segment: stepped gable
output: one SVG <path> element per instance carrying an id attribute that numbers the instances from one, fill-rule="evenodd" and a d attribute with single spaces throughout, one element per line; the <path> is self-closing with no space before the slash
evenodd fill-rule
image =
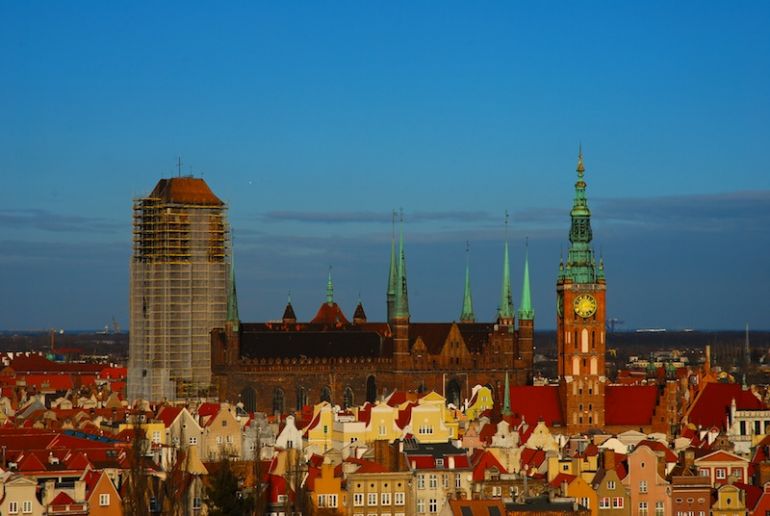
<path id="1" fill-rule="evenodd" d="M 689 423 L 706 427 L 713 427 L 724 429 L 726 418 L 729 413 L 731 402 L 735 398 L 737 410 L 762 410 L 767 408 L 750 390 L 744 390 L 740 384 L 720 383 L 707 383 L 696 397 L 686 416 Z"/>
<path id="2" fill-rule="evenodd" d="M 534 427 L 541 419 L 549 427 L 564 424 L 559 395 L 559 388 L 555 386 L 511 386 L 510 390 L 511 410 L 516 416 L 523 416 L 528 424 Z"/>
<path id="3" fill-rule="evenodd" d="M 210 189 L 203 179 L 191 177 L 175 177 L 167 179 L 161 179 L 150 194 L 148 198 L 154 198 L 159 199 L 167 203 L 188 204 L 194 204 L 208 206 L 223 206 L 224 204 Z"/>
<path id="4" fill-rule="evenodd" d="M 653 385 L 608 385 L 605 390 L 605 424 L 609 426 L 616 425 L 627 425 L 642 426 L 651 424 L 657 400 L 657 387 Z"/>
<path id="5" fill-rule="evenodd" d="M 419 339 L 424 343 L 429 353 L 433 355 L 438 355 L 442 350 L 452 325 L 452 323 L 413 323 L 409 325 L 409 330 L 410 350 L 414 347 L 415 342 Z"/>

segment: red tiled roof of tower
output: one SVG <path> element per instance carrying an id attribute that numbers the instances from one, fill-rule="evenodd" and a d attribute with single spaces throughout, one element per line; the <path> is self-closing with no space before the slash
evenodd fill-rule
<path id="1" fill-rule="evenodd" d="M 336 303 L 323 302 L 315 316 L 311 321 L 311 324 L 321 324 L 327 326 L 334 327 L 347 326 L 350 324 L 346 317 L 340 308 Z"/>
<path id="2" fill-rule="evenodd" d="M 524 416 L 526 421 L 530 426 L 534 426 L 541 418 L 547 426 L 551 427 L 556 423 L 561 424 L 564 420 L 561 413 L 561 404 L 560 404 L 558 387 L 552 386 L 511 386 L 510 391 L 511 409 L 515 415 Z"/>
<path id="3" fill-rule="evenodd" d="M 657 387 L 653 385 L 607 385 L 605 392 L 605 425 L 636 425 L 641 426 L 651 424 L 657 398 Z"/>
<path id="4" fill-rule="evenodd" d="M 761 410 L 767 408 L 750 390 L 744 390 L 740 384 L 719 383 L 707 383 L 697 396 L 686 415 L 688 422 L 703 427 L 715 427 L 723 430 L 732 400 L 735 399 L 737 410 L 748 409 Z"/>
<path id="5" fill-rule="evenodd" d="M 168 203 L 220 206 L 225 205 L 211 190 L 203 179 L 191 177 L 175 177 L 167 179 L 161 179 L 150 194 L 148 198 L 156 198 Z"/>

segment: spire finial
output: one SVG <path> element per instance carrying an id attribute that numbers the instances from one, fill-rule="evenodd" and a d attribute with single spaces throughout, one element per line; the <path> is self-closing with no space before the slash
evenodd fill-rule
<path id="1" fill-rule="evenodd" d="M 525 241 L 525 258 L 523 275 L 522 290 L 520 303 L 520 307 L 518 313 L 519 317 L 519 321 L 526 320 L 534 320 L 534 310 L 532 306 L 531 297 L 529 272 L 528 261 L 528 237 Z"/>
<path id="2" fill-rule="evenodd" d="M 289 290 L 288 293 L 287 300 L 287 304 L 291 304 L 291 290 Z"/>
<path id="3" fill-rule="evenodd" d="M 327 304 L 331 305 L 334 303 L 333 296 L 334 289 L 333 285 L 332 276 L 332 267 L 333 266 L 329 265 L 328 273 L 327 290 Z"/>
<path id="4" fill-rule="evenodd" d="M 505 222 L 506 232 L 504 246 L 504 255 L 503 272 L 500 304 L 498 310 L 498 318 L 502 323 L 510 325 L 513 321 L 514 313 L 512 298 L 510 275 L 508 245 L 508 229 L 509 215 L 506 209 L 505 216 Z"/>
<path id="5" fill-rule="evenodd" d="M 582 148 L 582 143 L 580 143 L 579 146 L 579 150 L 577 167 L 576 169 L 580 178 L 582 178 L 583 175 L 585 170 L 584 166 Z"/>
<path id="6" fill-rule="evenodd" d="M 398 262 L 396 285 L 394 304 L 394 317 L 409 320 L 409 314 L 407 284 L 407 279 L 404 247 L 403 216 L 403 208 L 400 212 L 401 225 L 399 239 Z"/>

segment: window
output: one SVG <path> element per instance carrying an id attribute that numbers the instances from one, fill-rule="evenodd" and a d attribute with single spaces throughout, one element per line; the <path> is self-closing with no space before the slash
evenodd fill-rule
<path id="1" fill-rule="evenodd" d="M 444 466 L 444 459 L 442 458 L 437 458 L 436 461 L 436 467 L 439 468 L 443 468 Z"/>
<path id="2" fill-rule="evenodd" d="M 227 425 L 227 420 L 223 419 L 222 422 L 222 427 L 226 427 Z"/>
<path id="3" fill-rule="evenodd" d="M 416 508 L 418 513 L 424 513 L 425 511 L 425 501 L 422 497 L 417 499 Z"/>
<path id="4" fill-rule="evenodd" d="M 161 440 L 161 436 L 160 431 L 153 431 L 152 436 L 152 442 L 155 444 L 160 444 Z"/>
<path id="5" fill-rule="evenodd" d="M 437 475 L 435 474 L 430 474 L 429 479 L 429 486 L 432 490 L 433 489 L 437 488 Z"/>
<path id="6" fill-rule="evenodd" d="M 656 516 L 664 516 L 664 502 L 660 500 L 656 502 L 656 506 L 655 511 Z"/>
<path id="7" fill-rule="evenodd" d="M 425 475 L 423 474 L 418 474 L 417 477 L 417 488 L 420 489 L 424 489 L 425 487 Z"/>
<path id="8" fill-rule="evenodd" d="M 392 505 L 391 504 L 391 494 L 389 493 L 381 493 L 381 499 L 380 504 L 384 506 Z"/>
<path id="9" fill-rule="evenodd" d="M 462 486 L 462 478 L 460 473 L 456 473 L 455 476 L 455 487 L 456 489 L 460 489 Z"/>
<path id="10" fill-rule="evenodd" d="M 293 440 L 287 440 L 286 447 L 288 449 L 292 449 L 293 447 Z"/>
<path id="11" fill-rule="evenodd" d="M 328 494 L 328 507 L 333 508 L 337 508 L 338 504 L 338 495 L 334 494 L 330 494 L 329 496 Z"/>
<path id="12" fill-rule="evenodd" d="M 581 505 L 587 509 L 590 509 L 590 499 L 586 497 L 581 497 L 578 501 L 580 505 Z"/>
<path id="13" fill-rule="evenodd" d="M 438 504 L 437 499 L 433 498 L 432 497 L 429 501 L 429 506 L 428 508 L 430 513 L 437 513 L 438 511 Z"/>
<path id="14" fill-rule="evenodd" d="M 222 443 L 222 436 L 217 436 L 216 439 L 216 443 L 217 445 L 221 445 Z"/>
<path id="15" fill-rule="evenodd" d="M 444 474 L 443 476 L 442 474 L 443 480 L 443 487 L 444 489 L 448 489 L 449 487 L 449 476 L 448 474 Z"/>
<path id="16" fill-rule="evenodd" d="M 570 464 L 563 464 L 562 467 L 562 471 L 566 472 L 569 471 L 570 467 Z"/>
<path id="17" fill-rule="evenodd" d="M 616 489 L 616 482 L 614 481 L 608 481 L 607 483 L 607 487 L 609 490 L 613 490 Z"/>
<path id="18" fill-rule="evenodd" d="M 381 436 L 385 436 L 386 434 L 387 433 L 385 424 L 380 424 L 379 427 L 379 435 Z"/>
<path id="19" fill-rule="evenodd" d="M 613 500 L 613 508 L 618 508 L 620 509 L 624 507 L 624 498 L 622 497 L 614 497 Z"/>
<path id="20" fill-rule="evenodd" d="M 721 480 L 727 479 L 726 478 L 726 468 L 716 468 L 715 471 L 716 479 Z"/>
<path id="21" fill-rule="evenodd" d="M 608 497 L 602 497 L 599 502 L 599 508 L 602 509 L 609 509 L 611 505 L 610 504 L 610 498 Z"/>
<path id="22" fill-rule="evenodd" d="M 706 468 L 700 468 L 699 471 L 700 476 L 707 477 L 711 476 L 710 475 L 710 473 L 708 469 Z"/>
<path id="23" fill-rule="evenodd" d="M 25 515 L 32 512 L 32 505 L 31 501 L 23 501 L 22 504 L 22 511 Z"/>
<path id="24" fill-rule="evenodd" d="M 102 507 L 111 505 L 110 504 L 110 494 L 100 494 L 99 497 L 99 506 L 103 506 Z"/>
<path id="25" fill-rule="evenodd" d="M 189 438 L 188 443 L 191 445 L 197 445 L 197 438 L 196 436 L 192 436 L 190 437 Z"/>
<path id="26" fill-rule="evenodd" d="M 502 495 L 502 486 L 492 486 L 492 496 L 495 497 L 501 497 Z"/>
<path id="27" fill-rule="evenodd" d="M 353 498 L 353 505 L 359 507 L 364 505 L 364 494 L 362 493 L 354 493 Z"/>
<path id="28" fill-rule="evenodd" d="M 200 509 L 202 505 L 202 502 L 200 497 L 194 497 L 193 500 L 193 509 Z"/>
<path id="29" fill-rule="evenodd" d="M 639 486 L 639 493 L 647 493 L 648 491 L 648 486 L 647 481 L 643 480 L 644 481 L 640 481 Z"/>
<path id="30" fill-rule="evenodd" d="M 317 504 L 319 508 L 327 507 L 326 506 L 326 495 L 322 494 L 318 494 L 320 495 L 317 495 Z"/>
<path id="31" fill-rule="evenodd" d="M 405 504 L 405 493 L 403 492 L 396 492 L 394 495 L 394 501 L 395 505 L 400 506 L 406 505 Z"/>
<path id="32" fill-rule="evenodd" d="M 377 504 L 377 493 L 370 493 L 369 492 L 368 497 L 367 505 L 372 506 L 376 506 Z"/>
<path id="33" fill-rule="evenodd" d="M 9 514 L 17 514 L 18 512 L 18 502 L 12 501 L 10 501 L 8 506 L 8 510 Z"/>
<path id="34" fill-rule="evenodd" d="M 648 516 L 648 506 L 647 502 L 639 502 L 638 516 Z"/>

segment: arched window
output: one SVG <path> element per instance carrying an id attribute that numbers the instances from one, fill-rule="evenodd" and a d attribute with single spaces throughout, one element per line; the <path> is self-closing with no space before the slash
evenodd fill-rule
<path id="1" fill-rule="evenodd" d="M 296 393 L 296 408 L 299 412 L 303 407 L 307 405 L 307 393 L 306 389 L 302 386 L 297 386 Z"/>
<path id="2" fill-rule="evenodd" d="M 366 401 L 373 403 L 377 400 L 377 389 L 375 377 L 371 375 L 367 377 L 366 392 Z"/>
<path id="3" fill-rule="evenodd" d="M 284 410 L 284 393 L 283 389 L 279 388 L 275 388 L 273 395 L 273 405 L 272 403 L 273 413 L 283 414 Z"/>
<path id="4" fill-rule="evenodd" d="M 343 400 L 343 408 L 351 408 L 354 404 L 354 394 L 352 388 L 349 386 L 347 386 L 344 391 Z"/>
<path id="5" fill-rule="evenodd" d="M 321 391 L 320 400 L 321 402 L 325 401 L 331 403 L 332 399 L 331 390 L 329 386 L 324 386 Z"/>
<path id="6" fill-rule="evenodd" d="M 255 388 L 251 386 L 246 386 L 241 392 L 240 396 L 242 402 L 244 406 L 244 410 L 251 413 L 256 411 L 256 403 L 257 393 Z"/>
<path id="7" fill-rule="evenodd" d="M 588 334 L 588 330 L 584 328 L 581 332 L 581 352 L 586 353 L 588 352 L 588 341 L 589 339 Z"/>
<path id="8" fill-rule="evenodd" d="M 448 383 L 446 387 L 446 398 L 447 403 L 451 403 L 456 407 L 460 407 L 460 401 L 461 389 L 459 384 L 456 379 L 451 379 Z"/>

